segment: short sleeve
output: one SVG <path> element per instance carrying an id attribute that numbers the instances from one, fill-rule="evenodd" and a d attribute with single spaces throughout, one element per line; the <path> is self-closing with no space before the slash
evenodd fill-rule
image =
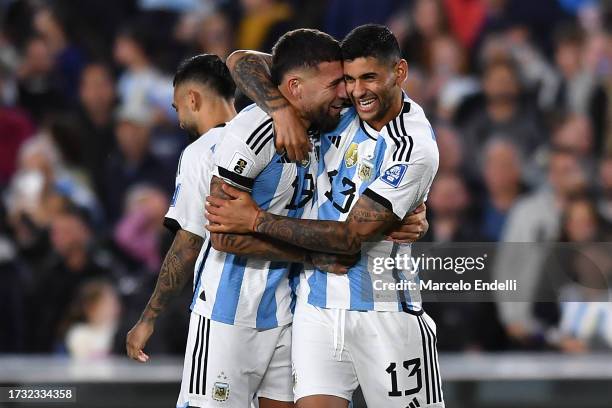
<path id="1" fill-rule="evenodd" d="M 214 175 L 239 188 L 249 191 L 253 188 L 254 180 L 269 163 L 274 152 L 273 127 L 272 120 L 268 119 L 252 130 L 244 129 L 237 125 L 227 129 L 221 141 L 216 147 L 214 155 L 215 168 Z"/>
<path id="2" fill-rule="evenodd" d="M 185 150 L 179 161 L 176 178 L 175 188 L 168 211 L 165 216 L 164 225 L 175 233 L 179 228 L 205 238 L 207 233 L 205 228 L 206 222 L 204 214 L 205 210 L 204 205 L 205 198 L 208 194 L 207 180 L 210 176 L 210 169 L 208 172 L 209 176 L 207 177 L 205 169 L 203 165 L 205 158 L 199 156 L 192 151 Z"/>
<path id="3" fill-rule="evenodd" d="M 422 202 L 426 200 L 428 192 L 438 168 L 438 152 L 434 141 L 429 140 L 418 146 L 416 142 L 408 160 L 394 160 L 394 156 L 391 152 L 381 167 L 380 175 L 362 194 L 384 206 L 394 213 L 398 218 L 403 219 L 406 214 L 412 211 Z"/>

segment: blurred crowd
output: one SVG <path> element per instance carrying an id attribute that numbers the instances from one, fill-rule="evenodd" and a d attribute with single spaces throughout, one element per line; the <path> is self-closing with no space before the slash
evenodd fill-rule
<path id="1" fill-rule="evenodd" d="M 172 108 L 172 75 L 181 59 L 199 53 L 213 53 L 225 58 L 236 48 L 269 51 L 277 38 L 291 28 L 317 27 L 340 39 L 355 26 L 369 22 L 387 24 L 397 36 L 409 66 L 408 95 L 425 108 L 435 130 L 440 151 L 440 168 L 428 199 L 430 230 L 424 239 L 433 242 L 610 242 L 612 219 L 612 1 L 585 0 L 376 0 L 314 0 L 0 0 L 0 303 L 0 352 L 55 353 L 94 358 L 124 351 L 125 332 L 138 317 L 154 285 L 160 264 L 173 237 L 161 226 L 172 193 L 178 156 L 188 142 Z M 431 303 L 425 307 L 438 324 L 440 350 L 558 350 L 576 352 L 612 347 L 612 304 L 575 287 L 564 288 L 572 302 Z M 157 326 L 150 352 L 183 354 L 187 330 L 187 305 L 191 294 L 189 286 Z M 516 268 L 536 287 L 545 275 L 546 256 L 516 265 L 500 263 L 499 268 Z M 606 285 L 612 267 L 604 258 L 598 282 Z M 594 278 L 577 274 L 576 283 Z"/>

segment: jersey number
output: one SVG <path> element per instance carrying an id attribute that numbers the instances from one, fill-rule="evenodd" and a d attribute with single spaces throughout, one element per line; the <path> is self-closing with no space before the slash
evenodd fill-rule
<path id="1" fill-rule="evenodd" d="M 313 198 L 314 194 L 314 182 L 312 174 L 309 173 L 305 175 L 305 187 L 298 195 L 299 181 L 299 176 L 297 176 L 292 184 L 294 190 L 293 195 L 289 204 L 284 208 L 291 210 L 295 210 L 303 207 L 307 204 L 309 200 Z"/>
<path id="2" fill-rule="evenodd" d="M 325 193 L 325 195 L 332 203 L 335 208 L 342 213 L 347 213 L 350 209 L 355 196 L 356 190 L 356 186 L 354 182 L 345 176 L 342 180 L 342 185 L 347 188 L 339 193 L 346 197 L 342 205 L 334 201 L 332 191 L 334 187 L 330 187 L 330 190 Z M 333 180 L 336 175 L 337 177 L 338 171 L 334 170 L 327 173 L 330 181 L 330 186 L 333 186 Z"/>
<path id="3" fill-rule="evenodd" d="M 422 387 L 421 368 L 421 362 L 419 357 L 414 359 L 408 360 L 403 362 L 403 367 L 409 372 L 408 377 L 412 377 L 416 375 L 416 379 L 417 383 L 415 387 L 404 391 L 403 394 L 398 388 L 398 382 L 396 369 L 397 365 L 394 361 L 387 367 L 386 371 L 391 377 L 391 391 L 387 394 L 391 397 L 399 397 L 403 395 L 407 396 L 419 392 Z"/>

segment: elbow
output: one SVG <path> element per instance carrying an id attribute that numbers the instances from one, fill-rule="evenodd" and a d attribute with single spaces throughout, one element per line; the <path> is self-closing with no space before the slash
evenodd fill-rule
<path id="1" fill-rule="evenodd" d="M 235 69 L 236 65 L 240 59 L 241 59 L 246 55 L 248 51 L 242 50 L 236 50 L 229 55 L 226 60 L 226 65 L 231 73 L 233 73 Z"/>

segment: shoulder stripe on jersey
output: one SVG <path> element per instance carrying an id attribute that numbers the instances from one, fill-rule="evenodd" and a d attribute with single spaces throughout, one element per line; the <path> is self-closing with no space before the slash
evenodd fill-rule
<path id="1" fill-rule="evenodd" d="M 178 163 L 176 176 L 178 177 L 180 175 L 181 169 L 181 165 L 183 157 L 185 150 L 184 148 L 180 155 Z"/>
<path id="2" fill-rule="evenodd" d="M 397 152 L 400 150 L 401 146 L 399 138 L 396 137 L 389 123 L 389 124 L 386 125 L 387 133 L 394 143 L 396 147 L 396 149 L 393 155 L 393 159 L 396 160 Z"/>
<path id="3" fill-rule="evenodd" d="M 336 146 L 337 149 L 340 145 L 341 137 L 340 135 L 329 135 L 328 138 L 332 144 Z"/>
<path id="4" fill-rule="evenodd" d="M 383 197 L 379 195 L 379 194 L 368 188 L 366 188 L 362 194 L 363 195 L 369 198 L 378 203 L 386 208 L 390 211 L 393 212 L 393 207 L 390 201 Z"/>
<path id="5" fill-rule="evenodd" d="M 248 145 L 249 146 L 251 150 L 255 150 L 261 141 L 272 133 L 273 125 L 271 122 L 268 126 L 267 126 L 261 131 L 259 133 Z"/>
<path id="6" fill-rule="evenodd" d="M 254 152 L 256 155 L 260 153 L 263 148 L 273 139 L 274 135 L 273 131 L 270 131 L 263 140 L 259 146 Z"/>
<path id="7" fill-rule="evenodd" d="M 222 178 L 226 178 L 243 187 L 250 190 L 253 188 L 254 183 L 254 179 L 239 175 L 224 168 L 218 167 L 219 174 Z"/>
<path id="8" fill-rule="evenodd" d="M 408 135 L 405 129 L 402 118 L 401 117 L 393 120 L 393 127 L 391 123 L 387 124 L 387 130 L 389 135 L 396 145 L 396 150 L 393 155 L 393 159 L 396 161 L 402 161 L 409 162 L 413 148 L 413 144 L 414 144 L 412 136 Z M 401 127 L 402 132 L 399 131 Z M 399 127 L 397 126 L 399 121 Z"/>
<path id="9" fill-rule="evenodd" d="M 423 328 L 423 323 L 420 316 L 417 319 L 419 326 L 421 337 L 422 342 L 423 364 L 423 369 L 425 376 L 426 394 L 426 398 L 427 404 L 431 404 L 430 386 L 429 377 L 429 370 L 428 359 L 427 344 L 424 326 Z"/>
<path id="10" fill-rule="evenodd" d="M 266 120 L 252 132 L 248 139 L 247 138 L 246 144 L 249 145 L 260 131 L 265 127 L 272 123 L 272 119 L 270 118 Z"/>

